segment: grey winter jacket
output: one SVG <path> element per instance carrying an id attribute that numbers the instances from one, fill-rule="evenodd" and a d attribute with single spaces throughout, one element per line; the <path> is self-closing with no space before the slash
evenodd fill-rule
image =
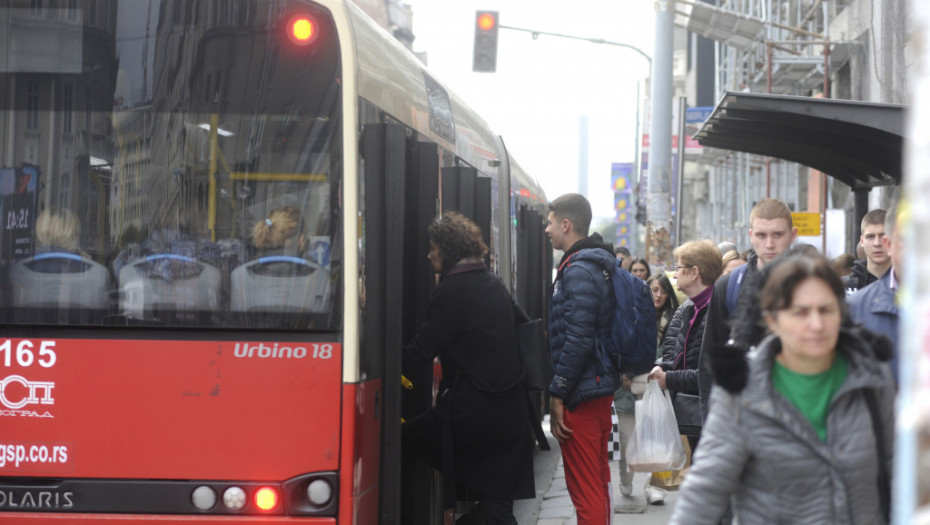
<path id="1" fill-rule="evenodd" d="M 884 458 L 890 475 L 894 432 L 893 421 L 894 388 L 887 365 L 876 359 L 871 347 L 855 335 L 843 330 L 837 348 L 848 360 L 848 376 L 831 403 L 827 417 L 827 442 L 821 442 L 812 426 L 796 408 L 773 388 L 771 374 L 774 358 L 780 350 L 780 341 L 771 335 L 749 357 L 748 384 L 743 392 L 731 393 L 717 385 L 712 391 L 710 413 L 670 523 L 682 525 L 718 524 L 731 497 L 735 495 L 734 514 L 741 525 L 821 524 L 840 525 L 880 525 L 884 523 L 877 483 L 879 468 L 876 440 L 863 389 L 875 389 L 886 447 Z"/>

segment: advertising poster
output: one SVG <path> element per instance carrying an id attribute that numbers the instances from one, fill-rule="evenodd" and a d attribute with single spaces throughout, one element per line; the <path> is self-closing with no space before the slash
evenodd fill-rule
<path id="1" fill-rule="evenodd" d="M 611 175 L 612 189 L 614 193 L 614 208 L 616 216 L 616 230 L 617 240 L 616 245 L 629 247 L 631 243 L 632 222 L 634 218 L 633 209 L 633 181 L 634 163 L 613 163 L 611 167 Z"/>
<path id="2" fill-rule="evenodd" d="M 0 229 L 0 264 L 6 265 L 30 257 L 33 253 L 34 240 L 33 235 L 37 204 L 37 192 L 39 173 L 37 166 L 25 165 L 18 168 L 0 168 L 0 221 L 3 225 Z"/>

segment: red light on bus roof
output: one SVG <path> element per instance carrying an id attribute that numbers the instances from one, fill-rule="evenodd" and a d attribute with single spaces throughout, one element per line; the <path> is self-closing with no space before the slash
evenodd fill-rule
<path id="1" fill-rule="evenodd" d="M 288 35 L 293 42 L 304 45 L 308 44 L 315 39 L 318 30 L 316 22 L 313 18 L 303 15 L 299 15 L 291 18 L 288 24 Z"/>
<path id="2" fill-rule="evenodd" d="M 262 487 L 256 491 L 254 498 L 255 504 L 260 510 L 267 511 L 273 510 L 278 504 L 278 493 L 274 488 L 268 487 Z"/>
<path id="3" fill-rule="evenodd" d="M 489 31 L 495 28 L 496 23 L 496 19 L 492 14 L 488 13 L 484 13 L 479 16 L 477 21 L 479 28 L 485 31 Z"/>

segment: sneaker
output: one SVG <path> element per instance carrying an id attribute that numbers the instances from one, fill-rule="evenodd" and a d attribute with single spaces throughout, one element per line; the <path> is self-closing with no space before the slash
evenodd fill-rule
<path id="1" fill-rule="evenodd" d="M 648 504 L 655 505 L 664 505 L 664 493 L 659 490 L 652 489 L 652 487 L 647 487 L 646 492 L 646 500 Z"/>
<path id="2" fill-rule="evenodd" d="M 620 488 L 620 492 L 623 496 L 628 497 L 632 495 L 633 488 L 631 483 L 627 484 L 622 484 Z"/>

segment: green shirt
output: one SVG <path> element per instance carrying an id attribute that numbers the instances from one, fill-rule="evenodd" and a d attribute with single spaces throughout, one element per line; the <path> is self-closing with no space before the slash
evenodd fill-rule
<path id="1" fill-rule="evenodd" d="M 847 361 L 842 355 L 837 354 L 832 365 L 827 371 L 816 374 L 802 374 L 794 372 L 783 366 L 776 359 L 772 372 L 772 377 L 774 388 L 799 410 L 811 424 L 821 441 L 826 441 L 826 419 L 830 403 L 837 392 L 847 377 Z"/>

